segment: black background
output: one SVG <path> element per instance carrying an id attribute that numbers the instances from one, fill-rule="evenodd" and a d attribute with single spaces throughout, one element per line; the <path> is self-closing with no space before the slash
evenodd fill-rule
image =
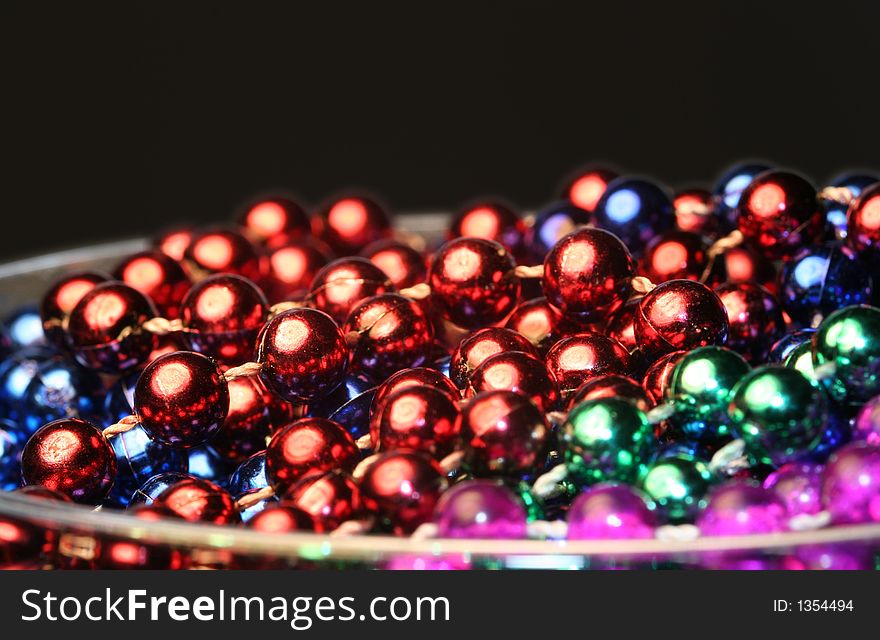
<path id="1" fill-rule="evenodd" d="M 880 166 L 878 112 L 879 4 L 789 2 L 534 2 L 193 3 L 3 3 L 0 13 L 3 75 L 3 220 L 11 229 L 0 234 L 0 256 L 5 258 L 95 241 L 148 233 L 176 222 L 226 220 L 243 197 L 272 187 L 292 188 L 313 205 L 340 188 L 359 185 L 381 195 L 396 210 L 451 208 L 476 195 L 501 194 L 527 208 L 551 199 L 562 176 L 580 163 L 605 160 L 631 173 L 650 174 L 674 186 L 710 181 L 734 159 L 759 157 L 800 169 L 820 183 L 842 169 Z"/>

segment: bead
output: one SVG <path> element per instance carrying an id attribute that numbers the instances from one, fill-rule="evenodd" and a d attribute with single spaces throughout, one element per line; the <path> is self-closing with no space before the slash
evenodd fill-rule
<path id="1" fill-rule="evenodd" d="M 563 443 L 564 457 L 571 479 L 580 486 L 612 481 L 634 483 L 644 468 L 654 444 L 654 436 L 645 414 L 630 402 L 616 397 L 585 401 L 571 410 L 562 428 L 561 436 Z"/>
<path id="2" fill-rule="evenodd" d="M 870 547 L 857 544 L 839 544 L 837 545 L 810 545 L 799 547 L 796 554 L 797 561 L 801 566 L 797 567 L 807 570 L 831 570 L 836 571 L 851 570 L 875 570 L 874 555 Z"/>
<path id="3" fill-rule="evenodd" d="M 706 506 L 706 494 L 716 480 L 705 462 L 692 455 L 684 453 L 675 453 L 671 455 L 662 456 L 649 464 L 640 482 L 640 486 L 650 499 L 656 502 L 665 520 L 673 524 L 679 524 L 692 521 L 699 511 Z"/>
<path id="4" fill-rule="evenodd" d="M 726 407 L 709 407 L 687 394 L 669 397 L 666 402 L 672 409 L 672 414 L 660 423 L 655 430 L 658 440 L 668 445 L 680 445 L 696 453 L 709 457 L 734 438 L 730 419 L 725 411 Z"/>
<path id="5" fill-rule="evenodd" d="M 203 279 L 187 293 L 182 306 L 182 317 L 185 328 L 184 338 L 190 350 L 205 354 L 228 366 L 235 366 L 251 360 L 258 334 L 269 314 L 268 302 L 260 289 L 249 280 L 236 275 L 218 274 Z"/>
<path id="6" fill-rule="evenodd" d="M 831 514 L 832 522 L 836 524 L 852 524 L 870 522 L 880 522 L 880 448 L 863 442 L 856 442 L 845 446 L 834 453 L 829 459 L 822 474 L 821 483 L 822 504 Z"/>
<path id="7" fill-rule="evenodd" d="M 820 197 L 820 203 L 824 211 L 827 231 L 826 235 L 838 241 L 844 241 L 847 236 L 847 221 L 848 205 L 841 203 L 829 198 Z M 866 188 L 880 181 L 880 176 L 850 173 L 838 177 L 831 182 L 831 187 L 848 189 L 855 198 Z"/>
<path id="8" fill-rule="evenodd" d="M 669 230 L 653 238 L 647 245 L 641 263 L 640 273 L 656 284 L 675 279 L 682 279 L 699 280 L 707 264 L 706 247 L 702 237 L 695 233 L 677 230 Z"/>
<path id="9" fill-rule="evenodd" d="M 229 406 L 229 394 L 226 382 L 216 363 L 204 355 L 192 352 L 181 351 L 159 357 L 145 368 L 136 385 L 134 396 L 134 412 L 143 428 L 151 438 L 169 446 L 188 448 L 202 444 L 211 438 L 220 428 L 227 415 Z"/>
<path id="10" fill-rule="evenodd" d="M 846 306 L 870 302 L 874 284 L 870 269 L 850 248 L 838 245 L 825 245 L 805 248 L 786 264 L 781 275 L 780 298 L 785 310 L 793 320 L 802 324 L 816 326 L 827 315 Z"/>
<path id="11" fill-rule="evenodd" d="M 738 432 L 745 442 L 747 452 L 756 461 L 777 466 L 803 458 L 819 445 L 828 415 L 827 402 L 821 388 L 797 370 L 776 365 L 767 365 L 755 369 L 742 378 L 735 388 L 728 412 Z"/>
<path id="12" fill-rule="evenodd" d="M 366 258 L 348 257 L 332 261 L 319 271 L 312 282 L 309 295 L 315 308 L 327 313 L 339 324 L 343 323 L 356 305 L 368 297 L 393 291 L 394 289 L 387 275 Z"/>
<path id="13" fill-rule="evenodd" d="M 190 522 L 199 522 L 217 525 L 235 524 L 240 522 L 240 517 L 231 496 L 224 490 L 213 482 L 198 478 L 190 478 L 180 480 L 166 489 L 155 499 L 154 504 L 165 507 L 178 516 Z"/>
<path id="14" fill-rule="evenodd" d="M 533 259 L 537 262 L 543 261 L 547 253 L 565 236 L 590 222 L 591 212 L 572 203 L 563 201 L 550 204 L 536 213 L 534 223 L 527 231 L 527 243 Z"/>
<path id="15" fill-rule="evenodd" d="M 259 282 L 263 274 L 260 257 L 254 245 L 239 232 L 225 229 L 211 229 L 195 235 L 185 251 L 184 258 L 194 276 L 222 273 L 239 275 L 255 282 Z"/>
<path id="16" fill-rule="evenodd" d="M 111 537 L 99 537 L 97 541 L 94 560 L 94 568 L 104 570 L 110 569 L 119 570 L 147 569 L 152 570 L 173 570 L 183 568 L 183 556 L 178 550 L 163 545 L 142 543 L 134 539 Z M 166 519 L 178 519 L 177 514 L 166 508 L 155 505 L 144 505 L 132 510 L 131 514 L 140 520 L 155 522 Z"/>
<path id="17" fill-rule="evenodd" d="M 850 206 L 847 216 L 847 243 L 858 252 L 870 251 L 876 253 L 880 248 L 880 181 L 864 189 L 859 196 Z"/>
<path id="18" fill-rule="evenodd" d="M 524 257 L 526 224 L 512 208 L 498 202 L 484 201 L 471 205 L 460 212 L 452 219 L 447 236 L 448 239 L 467 237 L 479 238 L 494 241 L 500 244 L 516 257 Z"/>
<path id="19" fill-rule="evenodd" d="M 272 427 L 282 425 L 273 425 L 270 407 L 273 401 L 272 396 L 258 378 L 246 377 L 228 381 L 229 409 L 221 428 L 211 441 L 212 448 L 224 458 L 235 461 L 241 461 L 255 453 L 264 449 Z"/>
<path id="20" fill-rule="evenodd" d="M 876 396 L 863 405 L 859 411 L 853 423 L 853 439 L 859 441 L 864 441 L 875 446 L 880 446 L 880 396 Z"/>
<path id="21" fill-rule="evenodd" d="M 775 493 L 785 504 L 789 517 L 802 514 L 814 515 L 822 511 L 821 498 L 821 480 L 822 466 L 811 463 L 788 463 L 772 473 L 764 480 L 763 487 Z"/>
<path id="22" fill-rule="evenodd" d="M 252 517 L 248 522 L 248 527 L 263 534 L 274 535 L 298 532 L 322 532 L 321 527 L 309 513 L 293 505 L 284 502 L 275 504 L 264 509 Z"/>
<path id="23" fill-rule="evenodd" d="M 659 186 L 642 178 L 620 177 L 609 183 L 593 214 L 593 219 L 596 226 L 615 234 L 635 254 L 640 254 L 651 239 L 658 234 L 671 228 L 675 222 L 672 203 L 669 194 Z"/>
<path id="24" fill-rule="evenodd" d="M 348 474 L 338 471 L 328 471 L 326 472 L 311 472 L 299 480 L 287 493 L 286 500 L 309 513 L 324 530 L 333 530 L 345 521 L 356 518 L 360 515 L 363 508 L 358 484 Z"/>
<path id="25" fill-rule="evenodd" d="M 328 394 L 309 403 L 306 409 L 306 416 L 327 418 L 338 423 L 356 439 L 368 433 L 371 412 L 377 387 L 373 379 L 361 373 L 349 373 L 341 384 L 333 391 Z"/>
<path id="26" fill-rule="evenodd" d="M 646 294 L 640 303 L 634 321 L 634 329 L 638 346 L 649 356 L 658 357 L 677 350 L 688 350 L 702 346 L 724 344 L 728 335 L 729 325 L 727 313 L 719 297 L 706 286 L 689 280 L 673 280 L 661 284 Z"/>
<path id="27" fill-rule="evenodd" d="M 860 404 L 880 393 L 880 309 L 869 306 L 851 306 L 832 313 L 822 322 L 813 338 L 813 366 L 833 362 L 835 373 L 822 381 L 833 399 L 850 404 Z"/>
<path id="28" fill-rule="evenodd" d="M 386 451 L 403 448 L 422 451 L 439 460 L 450 452 L 458 439 L 460 426 L 458 419 L 460 413 L 457 404 L 449 394 L 435 388 L 419 386 L 408 386 L 398 389 L 384 399 L 379 412 L 373 418 L 370 431 L 373 438 L 373 447 L 378 451 Z"/>
<path id="29" fill-rule="evenodd" d="M 19 487 L 21 474 L 21 454 L 27 439 L 27 433 L 17 425 L 5 419 L 0 419 L 0 491 L 10 491 Z"/>
<path id="30" fill-rule="evenodd" d="M 157 312 L 151 300 L 138 291 L 126 285 L 113 281 L 98 284 L 85 294 L 70 313 L 66 332 L 69 343 L 78 362 L 84 366 L 106 373 L 115 374 L 142 364 L 153 350 L 155 338 L 152 334 L 139 329 L 144 322 L 156 316 Z"/>
<path id="31" fill-rule="evenodd" d="M 435 369 L 420 367 L 418 368 L 405 369 L 394 374 L 385 380 L 377 389 L 373 400 L 371 413 L 376 416 L 380 411 L 385 401 L 395 392 L 405 388 L 414 387 L 426 387 L 435 389 L 444 393 L 453 401 L 460 400 L 461 392 L 449 378 Z"/>
<path id="32" fill-rule="evenodd" d="M 90 271 L 74 272 L 56 280 L 43 296 L 40 306 L 40 313 L 46 338 L 51 345 L 59 349 L 66 349 L 67 345 L 65 334 L 63 327 L 70 313 L 85 294 L 92 290 L 98 284 L 110 280 L 110 276 L 99 272 Z"/>
<path id="33" fill-rule="evenodd" d="M 21 350 L 0 363 L 0 409 L 5 418 L 19 423 L 23 426 L 29 426 L 25 420 L 24 405 L 28 386 L 35 377 L 40 366 L 55 357 L 52 351 L 46 348 L 36 347 Z M 46 422 L 45 420 L 33 426 L 34 430 Z"/>
<path id="34" fill-rule="evenodd" d="M 500 390 L 481 393 L 468 401 L 462 410 L 460 418 L 461 434 L 465 449 L 464 466 L 476 477 L 512 477 L 533 476 L 540 472 L 546 453 L 550 432 L 549 426 L 542 412 L 525 396 L 511 391 Z"/>
<path id="35" fill-rule="evenodd" d="M 97 427 L 85 421 L 73 417 L 52 422 L 37 430 L 26 444 L 22 454 L 22 477 L 25 485 L 40 485 L 63 493 L 79 503 L 90 504 L 100 503 L 109 493 L 116 475 L 116 458 L 110 445 Z"/>
<path id="36" fill-rule="evenodd" d="M 630 367 L 629 353 L 621 343 L 599 334 L 586 332 L 564 337 L 549 350 L 546 357 L 546 367 L 549 373 L 556 378 L 563 398 L 567 397 L 586 381 L 597 376 L 612 374 L 626 375 Z"/>
<path id="37" fill-rule="evenodd" d="M 234 470 L 232 462 L 218 453 L 212 445 L 203 444 L 186 450 L 188 472 L 191 476 L 211 481 L 225 489 L 230 475 Z"/>
<path id="38" fill-rule="evenodd" d="M 741 163 L 730 168 L 722 175 L 716 183 L 713 192 L 717 203 L 716 208 L 719 216 L 723 218 L 729 226 L 735 227 L 741 194 L 757 175 L 761 174 L 771 169 L 769 165 L 758 163 Z"/>
<path id="39" fill-rule="evenodd" d="M 812 344 L 809 342 L 804 342 L 793 349 L 784 362 L 784 366 L 793 368 L 799 371 L 809 378 L 815 378 L 815 371 L 812 360 Z"/>
<path id="40" fill-rule="evenodd" d="M 709 276 L 705 282 L 714 287 L 726 283 L 733 283 L 754 282 L 775 293 L 777 289 L 777 275 L 775 266 L 772 262 L 749 247 L 743 245 L 725 249 L 712 260 Z"/>
<path id="41" fill-rule="evenodd" d="M 581 170 L 575 173 L 567 182 L 563 191 L 562 196 L 585 211 L 592 213 L 604 193 L 609 182 L 618 177 L 616 172 L 603 168 L 592 168 L 585 170 Z"/>
<path id="42" fill-rule="evenodd" d="M 260 199 L 249 204 L 240 215 L 238 221 L 243 231 L 257 242 L 265 244 L 269 244 L 280 238 L 288 238 L 304 236 L 311 233 L 311 220 L 301 205 L 290 198 L 281 196 Z"/>
<path id="43" fill-rule="evenodd" d="M 548 254 L 544 263 L 543 291 L 549 303 L 561 310 L 566 317 L 581 324 L 599 322 L 605 319 L 626 300 L 631 291 L 631 281 L 635 274 L 635 264 L 626 247 L 615 235 L 599 229 L 583 228 L 563 237 Z"/>
<path id="44" fill-rule="evenodd" d="M 608 337 L 618 341 L 630 352 L 637 348 L 634 327 L 634 317 L 643 296 L 631 296 L 627 301 L 611 314 L 607 322 L 604 332 Z"/>
<path id="45" fill-rule="evenodd" d="M 113 273 L 115 278 L 140 292 L 152 300 L 161 316 L 171 319 L 179 317 L 180 304 L 192 283 L 180 263 L 158 250 L 151 250 L 137 253 L 128 257 L 118 264 Z"/>
<path id="46" fill-rule="evenodd" d="M 563 330 L 563 317 L 560 311 L 551 305 L 544 296 L 520 303 L 509 316 L 505 324 L 505 328 L 513 330 L 529 340 L 539 353 L 544 355 L 551 346 L 561 337 Z"/>
<path id="47" fill-rule="evenodd" d="M 149 479 L 161 473 L 175 472 L 184 473 L 188 468 L 186 454 L 181 450 L 165 446 L 150 439 L 146 432 L 139 424 L 132 429 L 116 435 L 109 439 L 116 459 L 117 475 L 108 500 L 115 506 L 123 507 L 128 504 L 133 494 Z"/>
<path id="48" fill-rule="evenodd" d="M 501 245 L 494 241 L 477 238 L 457 238 L 442 245 L 433 256 L 429 269 L 428 277 L 431 288 L 431 302 L 445 319 L 462 328 L 474 329 L 499 322 L 511 312 L 517 303 L 520 293 L 520 280 L 514 274 L 515 262 L 513 256 Z"/>
<path id="49" fill-rule="evenodd" d="M 649 366 L 642 380 L 642 386 L 648 395 L 656 405 L 662 403 L 667 396 L 667 390 L 670 378 L 677 364 L 686 353 L 685 351 L 674 351 L 658 359 Z"/>
<path id="50" fill-rule="evenodd" d="M 742 481 L 731 481 L 720 486 L 711 493 L 708 504 L 696 521 L 702 535 L 719 536 L 745 535 L 780 532 L 787 529 L 787 515 L 785 505 L 775 494 L 758 485 Z"/>
<path id="51" fill-rule="evenodd" d="M 617 374 L 607 374 L 594 377 L 586 381 L 569 396 L 566 406 L 568 410 L 585 401 L 606 398 L 621 398 L 632 402 L 641 410 L 647 412 L 654 404 L 640 384 L 631 378 Z"/>
<path id="52" fill-rule="evenodd" d="M 725 411 L 733 388 L 749 372 L 750 367 L 743 357 L 728 348 L 713 346 L 708 346 L 695 349 L 683 355 L 674 367 L 669 380 L 667 394 L 672 397 L 684 394 L 693 398 L 700 407 L 708 412 Z"/>
<path id="53" fill-rule="evenodd" d="M 349 356 L 343 335 L 330 316 L 318 310 L 302 308 L 289 310 L 278 314 L 268 321 L 260 335 L 257 348 L 257 360 L 262 366 L 260 377 L 263 383 L 275 394 L 286 401 L 296 403 L 309 402 L 330 393 L 345 379 Z"/>
<path id="54" fill-rule="evenodd" d="M 773 344 L 768 354 L 767 363 L 779 363 L 784 362 L 795 348 L 806 342 L 810 342 L 816 329 L 809 328 L 797 330 L 785 335 Z"/>
<path id="55" fill-rule="evenodd" d="M 472 397 L 485 391 L 508 390 L 520 393 L 528 397 L 543 412 L 554 410 L 557 406 L 560 398 L 559 388 L 555 374 L 546 367 L 543 362 L 531 355 L 521 352 L 507 352 L 492 355 L 484 360 L 477 369 L 473 371 L 470 377 L 470 385 L 466 392 L 466 397 Z"/>
<path id="56" fill-rule="evenodd" d="M 444 475 L 438 464 L 424 454 L 407 450 L 399 450 L 381 454 L 366 470 L 360 482 L 361 497 L 366 510 L 383 518 L 396 534 L 410 534 L 420 525 L 430 520 L 437 502 L 446 484 Z"/>
<path id="57" fill-rule="evenodd" d="M 656 525 L 655 505 L 640 492 L 629 486 L 617 484 L 599 484 L 588 489 L 576 497 L 567 513 L 567 539 L 572 540 L 623 539 L 653 539 Z"/>
<path id="58" fill-rule="evenodd" d="M 319 271 L 331 261 L 333 255 L 331 249 L 315 238 L 304 237 L 291 239 L 274 245 L 268 250 L 267 263 L 267 274 L 263 281 L 266 289 L 266 294 L 270 302 L 275 303 L 288 300 L 298 300 L 306 295 L 312 282 Z"/>
<path id="59" fill-rule="evenodd" d="M 66 417 L 77 417 L 90 422 L 100 422 L 103 416 L 104 390 L 100 377 L 92 371 L 78 366 L 74 363 L 58 359 L 52 359 L 41 363 L 27 386 L 22 400 L 20 424 L 31 434 L 46 423 Z"/>
<path id="60" fill-rule="evenodd" d="M 313 220 L 313 227 L 319 236 L 341 255 L 350 255 L 373 242 L 390 235 L 391 221 L 389 215 L 379 204 L 365 197 L 347 197 L 334 201 L 324 208 Z"/>
<path id="61" fill-rule="evenodd" d="M 152 243 L 153 247 L 159 250 L 178 262 L 183 261 L 186 250 L 189 246 L 193 237 L 192 231 L 188 229 L 173 229 L 158 236 Z"/>
<path id="62" fill-rule="evenodd" d="M 360 252 L 360 256 L 369 260 L 384 273 L 385 273 L 395 288 L 400 289 L 410 287 L 425 281 L 427 274 L 427 267 L 421 254 L 409 245 L 393 239 L 383 239 L 370 244 Z"/>
<path id="63" fill-rule="evenodd" d="M 675 226 L 677 230 L 713 238 L 717 237 L 720 231 L 726 228 L 726 221 L 717 212 L 712 194 L 705 190 L 697 188 L 676 191 L 673 200 L 673 207 L 675 218 Z"/>
<path id="64" fill-rule="evenodd" d="M 247 492 L 269 487 L 266 475 L 266 451 L 264 450 L 252 455 L 242 462 L 231 475 L 228 485 L 229 492 L 236 498 Z"/>
<path id="65" fill-rule="evenodd" d="M 340 470 L 349 472 L 353 470 L 360 458 L 359 450 L 351 436 L 339 424 L 323 418 L 303 418 L 288 425 L 273 435 L 266 449 L 266 473 L 268 481 L 278 495 L 283 496 L 294 483 L 310 471 Z"/>
<path id="66" fill-rule="evenodd" d="M 435 508 L 434 521 L 438 528 L 439 535 L 445 538 L 509 539 L 526 538 L 527 521 L 525 508 L 517 496 L 504 486 L 488 480 L 471 480 L 456 484 L 442 495 Z"/>
<path id="67" fill-rule="evenodd" d="M 17 350 L 35 347 L 46 347 L 47 341 L 43 329 L 42 320 L 39 310 L 36 306 L 30 305 L 16 309 L 5 317 L 3 321 L 13 350 Z"/>
<path id="68" fill-rule="evenodd" d="M 379 380 L 383 380 L 393 373 L 405 368 L 420 366 L 428 362 L 433 344 L 434 335 L 433 326 L 418 303 L 396 294 L 382 294 L 365 299 L 353 308 L 343 328 L 349 342 L 352 369 L 363 372 Z"/>
<path id="69" fill-rule="evenodd" d="M 771 170 L 758 175 L 743 191 L 738 204 L 738 228 L 747 242 L 758 248 L 763 254 L 773 259 L 791 258 L 800 247 L 821 238 L 823 231 L 823 219 L 816 197 L 816 190 L 809 182 L 799 175 L 785 171 Z"/>
<path id="70" fill-rule="evenodd" d="M 497 327 L 488 327 L 474 332 L 461 340 L 451 357 L 450 366 L 450 377 L 460 389 L 469 387 L 471 374 L 489 356 L 504 352 L 519 351 L 538 357 L 538 353 L 529 340 L 522 335 L 510 329 Z"/>
<path id="71" fill-rule="evenodd" d="M 180 481 L 192 478 L 189 474 L 178 472 L 166 472 L 154 476 L 149 479 L 139 488 L 133 493 L 128 503 L 128 508 L 132 509 L 140 505 L 149 505 L 153 504 L 156 498 L 166 489 Z"/>
<path id="72" fill-rule="evenodd" d="M 742 354 L 747 361 L 756 363 L 765 361 L 772 345 L 785 334 L 785 321 L 779 301 L 768 291 L 755 283 L 722 284 L 715 291 L 726 309 L 729 325 L 729 330 L 726 344 L 732 349 Z"/>

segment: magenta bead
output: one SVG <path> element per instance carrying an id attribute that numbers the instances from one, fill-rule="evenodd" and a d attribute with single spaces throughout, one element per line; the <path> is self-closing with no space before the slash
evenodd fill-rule
<path id="1" fill-rule="evenodd" d="M 852 434 L 854 440 L 859 441 L 864 441 L 874 446 L 880 446 L 880 396 L 877 396 L 866 403 L 860 410 L 854 420 Z"/>
<path id="2" fill-rule="evenodd" d="M 526 537 L 527 518 L 523 504 L 510 490 L 499 484 L 483 480 L 461 482 L 443 494 L 435 509 L 434 521 L 438 526 L 440 536 L 454 538 L 513 539 Z"/>
<path id="3" fill-rule="evenodd" d="M 840 449 L 829 458 L 822 476 L 822 500 L 824 507 L 830 512 L 833 523 L 842 524 L 873 522 L 880 522 L 880 447 L 857 441 Z"/>
<path id="4" fill-rule="evenodd" d="M 578 496 L 571 505 L 567 515 L 568 527 L 567 539 L 640 539 L 653 538 L 656 524 L 656 517 L 651 504 L 635 489 L 625 485 L 607 484 L 594 486 Z"/>
<path id="5" fill-rule="evenodd" d="M 790 516 L 805 514 L 816 514 L 822 510 L 821 499 L 821 465 L 809 463 L 788 463 L 769 475 L 764 481 L 763 486 L 777 495 L 785 504 Z"/>
<path id="6" fill-rule="evenodd" d="M 758 485 L 743 481 L 731 481 L 721 486 L 711 494 L 708 504 L 697 520 L 697 524 L 703 536 L 728 536 L 771 533 L 785 530 L 787 526 L 787 514 L 785 504 L 772 492 Z"/>

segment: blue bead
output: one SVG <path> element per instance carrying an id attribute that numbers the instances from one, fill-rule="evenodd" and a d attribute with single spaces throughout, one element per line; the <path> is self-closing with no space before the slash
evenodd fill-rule
<path id="1" fill-rule="evenodd" d="M 266 476 L 266 452 L 262 451 L 252 455 L 239 465 L 230 477 L 228 485 L 228 489 L 231 495 L 238 496 L 247 492 L 267 487 L 268 483 Z"/>
<path id="2" fill-rule="evenodd" d="M 673 227 L 675 222 L 673 207 L 670 195 L 661 187 L 644 179 L 624 177 L 611 181 L 596 207 L 594 214 L 594 221 L 597 227 L 607 230 L 620 238 L 634 255 L 639 255 L 650 240 L 664 231 Z"/>
<path id="3" fill-rule="evenodd" d="M 14 423 L 7 420 L 0 420 L 0 490 L 9 491 L 18 488 L 21 484 L 21 472 L 20 465 L 21 453 L 27 440 L 24 430 Z"/>
<path id="4" fill-rule="evenodd" d="M 188 459 L 185 451 L 165 446 L 151 440 L 141 426 L 137 425 L 133 429 L 109 438 L 117 459 L 117 477 L 108 500 L 111 504 L 122 507 L 127 505 L 133 493 L 149 479 L 157 474 L 171 472 L 183 473 L 187 471 Z"/>
<path id="5" fill-rule="evenodd" d="M 736 228 L 736 213 L 741 193 L 757 175 L 771 169 L 768 165 L 756 163 L 747 163 L 734 166 L 722 175 L 716 184 L 712 192 L 717 201 L 716 208 L 719 215 L 726 221 L 729 228 Z"/>
<path id="6" fill-rule="evenodd" d="M 169 472 L 156 475 L 149 479 L 139 488 L 134 492 L 129 501 L 129 508 L 143 504 L 150 504 L 166 489 L 182 480 L 191 478 L 190 474 L 175 472 Z"/>
<path id="7" fill-rule="evenodd" d="M 219 455 L 213 448 L 208 445 L 203 445 L 188 450 L 188 473 L 193 476 L 214 482 L 220 486 L 225 488 L 227 485 L 231 468 L 229 461 Z"/>
<path id="8" fill-rule="evenodd" d="M 546 254 L 556 243 L 559 239 L 575 229 L 590 222 L 590 212 L 566 201 L 558 201 L 543 208 L 536 213 L 534 223 L 529 231 L 530 245 L 529 249 L 534 260 L 538 262 L 543 261 Z"/>
<path id="9" fill-rule="evenodd" d="M 805 328 L 797 330 L 786 335 L 772 345 L 768 355 L 768 363 L 784 363 L 793 350 L 803 343 L 811 340 L 816 330 L 812 328 Z"/>
<path id="10" fill-rule="evenodd" d="M 38 309 L 33 306 L 28 306 L 19 309 L 8 315 L 4 321 L 13 349 L 19 349 L 28 347 L 43 346 L 47 344 L 42 325 L 42 321 Z"/>
<path id="11" fill-rule="evenodd" d="M 93 372 L 66 361 L 50 360 L 40 365 L 34 377 L 29 383 L 24 396 L 22 424 L 31 434 L 46 423 L 65 417 L 77 417 L 99 425 L 104 417 L 104 389 L 101 379 Z"/>
<path id="12" fill-rule="evenodd" d="M 368 377 L 362 374 L 354 373 L 347 376 L 344 382 L 326 397 L 315 403 L 308 405 L 306 415 L 310 417 L 324 417 L 335 421 L 342 425 L 354 438 L 358 438 L 369 432 L 369 426 L 370 410 L 376 389 L 376 383 Z"/>
<path id="13" fill-rule="evenodd" d="M 826 215 L 826 227 L 829 236 L 841 241 L 847 237 L 847 216 L 848 206 L 832 200 L 825 200 L 822 202 Z M 831 186 L 847 188 L 854 196 L 858 196 L 863 189 L 879 181 L 880 176 L 867 174 L 849 173 L 838 177 L 832 181 Z"/>
<path id="14" fill-rule="evenodd" d="M 54 357 L 51 351 L 44 348 L 37 347 L 22 350 L 5 360 L 0 366 L 0 411 L 3 417 L 19 423 L 23 423 L 25 394 L 29 385 L 36 375 L 40 366 Z"/>
<path id="15" fill-rule="evenodd" d="M 431 366 L 447 377 L 450 377 L 451 360 L 451 356 L 446 356 L 435 361 Z"/>

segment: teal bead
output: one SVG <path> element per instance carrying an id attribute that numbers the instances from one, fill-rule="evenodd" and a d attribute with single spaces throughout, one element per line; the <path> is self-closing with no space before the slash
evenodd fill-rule
<path id="1" fill-rule="evenodd" d="M 794 348 L 786 358 L 784 364 L 786 367 L 793 368 L 799 371 L 809 378 L 814 379 L 814 372 L 812 343 L 807 341 Z"/>
<path id="2" fill-rule="evenodd" d="M 725 408 L 719 407 L 712 410 L 689 395 L 679 395 L 669 400 L 675 411 L 661 424 L 662 430 L 658 436 L 660 441 L 665 444 L 693 445 L 701 451 L 710 454 L 733 439 L 730 419 Z"/>
<path id="3" fill-rule="evenodd" d="M 717 482 L 717 477 L 712 473 L 707 463 L 687 453 L 677 453 L 660 458 L 649 465 L 640 482 L 640 487 L 657 505 L 667 521 L 673 524 L 679 524 L 693 521 L 697 513 L 706 506 L 708 490 Z"/>
<path id="4" fill-rule="evenodd" d="M 673 370 L 667 389 L 667 395 L 671 398 L 682 395 L 692 397 L 697 405 L 704 408 L 707 412 L 725 408 L 729 401 L 732 388 L 750 371 L 750 366 L 742 356 L 728 348 L 716 346 L 707 346 L 692 350 L 682 357 Z"/>
<path id="5" fill-rule="evenodd" d="M 813 339 L 813 366 L 834 363 L 834 373 L 823 381 L 834 400 L 850 404 L 861 404 L 880 393 L 880 308 L 864 305 L 846 307 L 831 314 L 821 323 Z"/>
<path id="6" fill-rule="evenodd" d="M 813 381 L 796 369 L 777 365 L 768 365 L 753 370 L 735 387 L 728 411 L 735 429 L 744 441 L 747 452 L 753 460 L 759 463 L 777 466 L 803 458 L 815 450 L 820 443 L 829 418 L 828 402 L 822 389 Z"/>
<path id="7" fill-rule="evenodd" d="M 656 446 L 656 440 L 645 413 L 629 401 L 619 398 L 602 398 L 581 403 L 571 410 L 562 430 L 564 457 L 571 479 L 579 486 L 591 485 L 600 482 L 618 481 L 632 484 L 638 479 Z"/>

